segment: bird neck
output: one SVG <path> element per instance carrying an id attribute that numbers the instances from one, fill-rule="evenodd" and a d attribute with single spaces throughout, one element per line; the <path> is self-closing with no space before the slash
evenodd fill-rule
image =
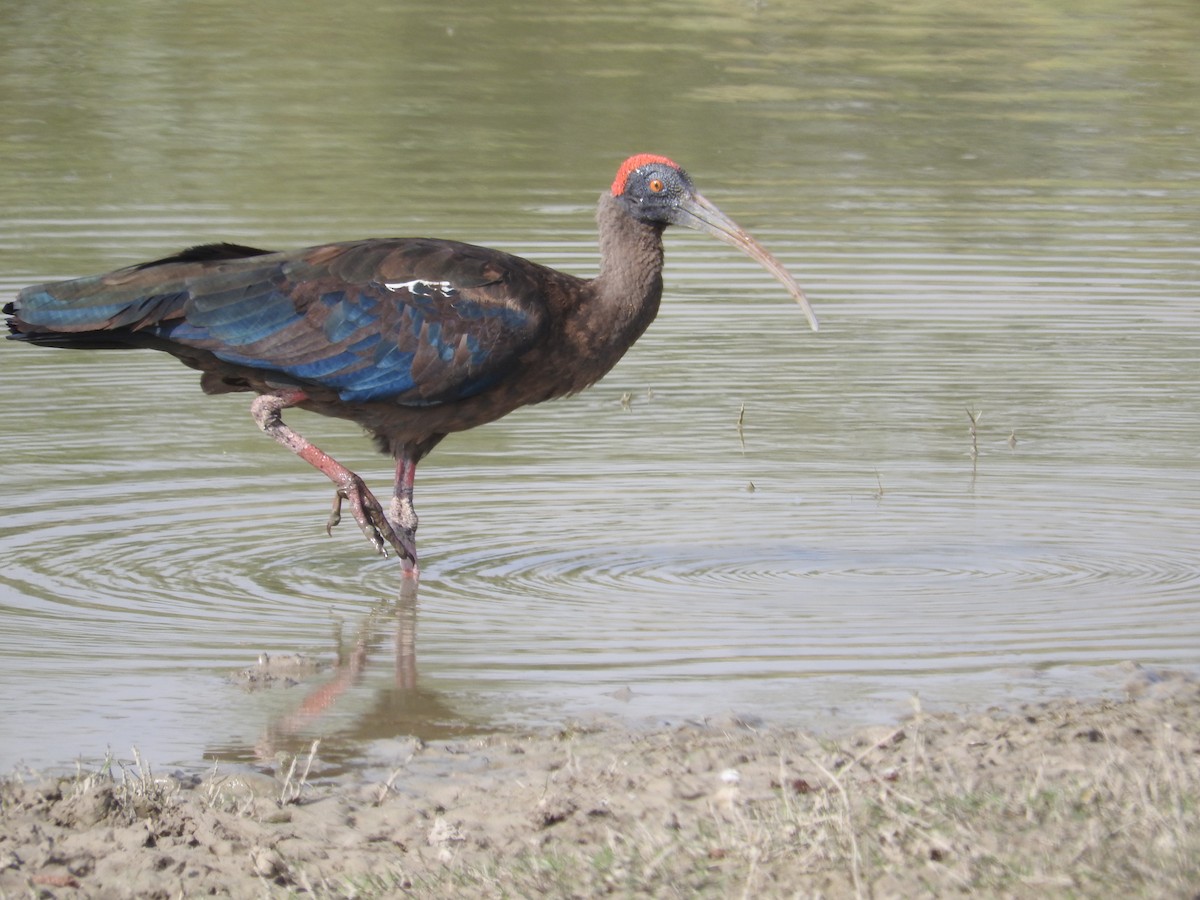
<path id="1" fill-rule="evenodd" d="M 600 255 L 600 272 L 593 281 L 596 298 L 611 326 L 628 328 L 633 331 L 631 341 L 641 334 L 657 314 L 662 291 L 663 246 L 662 233 L 664 226 L 644 223 L 632 218 L 617 199 L 606 193 L 600 197 L 597 213 Z"/>
<path id="2" fill-rule="evenodd" d="M 615 199 L 605 194 L 600 201 L 597 215 L 601 258 L 599 275 L 587 282 L 563 275 L 564 289 L 553 292 L 550 301 L 556 322 L 557 338 L 539 351 L 551 357 L 532 371 L 545 400 L 583 390 L 605 375 L 643 333 L 657 314 L 662 291 L 661 271 L 663 262 L 662 227 L 647 225 L 632 219 Z M 553 383 L 547 387 L 546 370 L 556 372 Z"/>

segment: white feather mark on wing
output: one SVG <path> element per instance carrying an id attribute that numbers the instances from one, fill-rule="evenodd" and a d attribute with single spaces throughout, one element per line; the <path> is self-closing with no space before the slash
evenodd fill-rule
<path id="1" fill-rule="evenodd" d="M 417 279 L 405 282 L 384 283 L 385 287 L 392 291 L 407 291 L 415 294 L 424 292 L 433 293 L 439 293 L 446 297 L 451 296 L 457 292 L 451 282 L 433 282 Z"/>

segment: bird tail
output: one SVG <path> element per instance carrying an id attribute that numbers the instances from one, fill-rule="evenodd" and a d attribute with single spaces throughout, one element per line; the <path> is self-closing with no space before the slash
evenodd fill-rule
<path id="1" fill-rule="evenodd" d="M 145 315 L 147 301 L 157 304 L 169 303 L 174 298 L 161 296 L 150 298 L 108 297 L 108 302 L 96 302 L 85 283 L 97 279 L 81 279 L 76 281 L 38 285 L 25 289 L 3 307 L 10 339 L 46 346 L 85 348 L 112 348 L 129 346 L 129 327 Z"/>
<path id="2" fill-rule="evenodd" d="M 216 263 L 266 255 L 272 251 L 224 243 L 200 245 L 170 256 L 103 275 L 35 285 L 25 289 L 3 307 L 10 338 L 44 346 L 110 348 L 141 344 L 139 331 L 178 314 L 189 295 L 184 275 Z"/>

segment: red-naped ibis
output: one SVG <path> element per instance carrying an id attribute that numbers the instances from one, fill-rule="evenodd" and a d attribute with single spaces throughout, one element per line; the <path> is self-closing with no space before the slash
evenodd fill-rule
<path id="1" fill-rule="evenodd" d="M 12 338 L 40 345 L 77 348 L 148 347 L 165 351 L 200 371 L 204 392 L 253 391 L 252 415 L 266 433 L 321 471 L 337 486 L 327 529 L 338 523 L 343 499 L 377 553 L 395 547 L 409 576 L 417 572 L 413 487 L 416 466 L 446 435 L 491 422 L 518 408 L 581 391 L 608 373 L 657 315 L 662 291 L 663 229 L 674 224 L 704 231 L 744 251 L 773 274 L 800 304 L 814 331 L 818 324 L 801 289 L 780 262 L 696 191 L 686 171 L 666 157 L 641 153 L 625 160 L 598 206 L 600 269 L 595 279 L 581 279 L 497 250 L 446 240 L 419 238 L 375 239 L 329 244 L 292 252 L 272 252 L 226 243 L 197 246 L 170 257 L 95 276 L 28 287 L 4 307 Z M 293 406 L 360 424 L 396 462 L 393 496 L 386 511 L 359 477 L 284 424 L 280 413 Z"/>

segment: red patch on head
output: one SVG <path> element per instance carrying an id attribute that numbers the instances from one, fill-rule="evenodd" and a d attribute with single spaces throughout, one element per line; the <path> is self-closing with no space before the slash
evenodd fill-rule
<path id="1" fill-rule="evenodd" d="M 676 163 L 667 157 L 653 154 L 637 154 L 626 159 L 620 167 L 612 184 L 611 192 L 613 196 L 619 196 L 624 193 L 629 175 L 634 171 L 643 166 L 654 163 L 666 164 L 676 169 L 681 168 Z"/>

